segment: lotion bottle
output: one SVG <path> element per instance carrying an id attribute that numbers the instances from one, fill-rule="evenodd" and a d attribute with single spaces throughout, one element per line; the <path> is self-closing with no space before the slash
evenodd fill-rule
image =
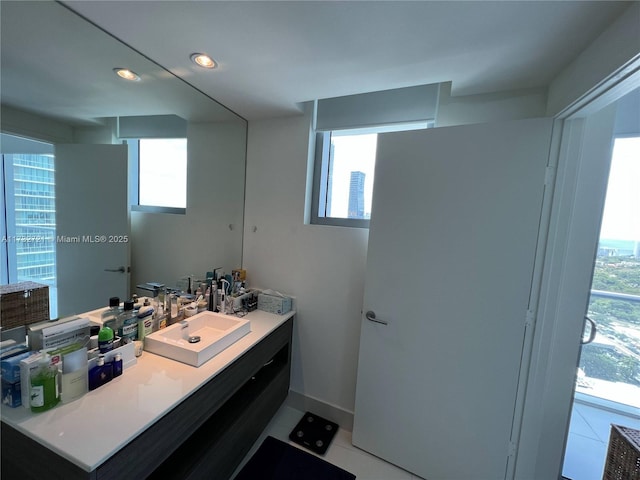
<path id="1" fill-rule="evenodd" d="M 154 316 L 155 313 L 153 307 L 145 304 L 139 311 L 137 317 L 137 339 L 142 341 L 145 337 L 153 332 Z"/>

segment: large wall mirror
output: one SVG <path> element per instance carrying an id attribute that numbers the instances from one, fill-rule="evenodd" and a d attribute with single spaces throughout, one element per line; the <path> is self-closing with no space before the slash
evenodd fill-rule
<path id="1" fill-rule="evenodd" d="M 1 1 L 0 6 L 1 26 L 0 131 L 4 174 L 2 180 L 2 215 L 0 236 L 5 237 L 0 254 L 2 264 L 0 284 L 30 280 L 51 285 L 54 317 L 76 314 L 106 306 L 109 298 L 117 295 L 123 300 L 138 292 L 137 285 L 153 281 L 177 288 L 186 277 L 201 281 L 215 267 L 227 272 L 242 266 L 242 248 L 247 121 L 58 2 L 50 1 Z M 144 127 L 146 118 L 176 118 L 187 140 L 187 183 L 186 208 L 180 212 L 152 211 L 136 208 L 137 165 L 122 139 L 121 125 L 134 117 Z M 114 68 L 127 67 L 141 78 L 131 83 L 116 76 Z M 98 210 L 103 206 L 113 207 L 122 223 L 111 223 L 110 214 Z M 175 173 L 170 165 L 167 176 Z"/>

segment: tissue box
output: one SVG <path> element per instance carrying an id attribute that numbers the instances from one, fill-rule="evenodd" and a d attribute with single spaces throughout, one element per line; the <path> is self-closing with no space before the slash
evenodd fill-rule
<path id="1" fill-rule="evenodd" d="M 33 350 L 49 350 L 63 347 L 78 342 L 88 342 L 90 337 L 90 319 L 86 317 L 71 316 L 59 320 L 51 321 L 29 326 L 27 331 L 29 347 Z"/>
<path id="2" fill-rule="evenodd" d="M 267 312 L 281 315 L 289 312 L 292 308 L 292 300 L 290 297 L 273 295 L 262 293 L 258 295 L 258 309 Z"/>
<path id="3" fill-rule="evenodd" d="M 20 374 L 20 363 L 23 359 L 27 358 L 35 352 L 28 351 L 3 360 L 0 363 L 0 369 L 3 382 L 10 383 L 18 383 L 21 381 Z"/>

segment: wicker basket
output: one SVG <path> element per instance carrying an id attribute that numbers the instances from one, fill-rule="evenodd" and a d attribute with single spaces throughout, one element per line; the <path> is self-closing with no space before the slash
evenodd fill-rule
<path id="1" fill-rule="evenodd" d="M 612 424 L 606 463 L 603 478 L 603 480 L 640 480 L 640 431 L 630 428 Z"/>
<path id="2" fill-rule="evenodd" d="M 0 327 L 3 329 L 8 329 L 20 326 L 49 320 L 49 286 L 33 282 L 22 282 L 19 283 L 0 286 Z"/>

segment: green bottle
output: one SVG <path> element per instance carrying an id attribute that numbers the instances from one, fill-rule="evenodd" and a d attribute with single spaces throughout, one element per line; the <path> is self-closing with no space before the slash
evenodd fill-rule
<path id="1" fill-rule="evenodd" d="M 51 409 L 59 403 L 60 399 L 60 394 L 58 382 L 58 370 L 56 366 L 50 364 L 51 357 L 48 355 L 43 355 L 39 367 L 32 375 L 30 381 L 31 385 L 30 396 L 30 406 L 32 412 L 42 412 Z"/>
<path id="2" fill-rule="evenodd" d="M 98 333 L 98 343 L 99 351 L 103 354 L 113 349 L 114 336 L 114 332 L 112 328 L 107 324 L 103 324 L 101 328 Z"/>

